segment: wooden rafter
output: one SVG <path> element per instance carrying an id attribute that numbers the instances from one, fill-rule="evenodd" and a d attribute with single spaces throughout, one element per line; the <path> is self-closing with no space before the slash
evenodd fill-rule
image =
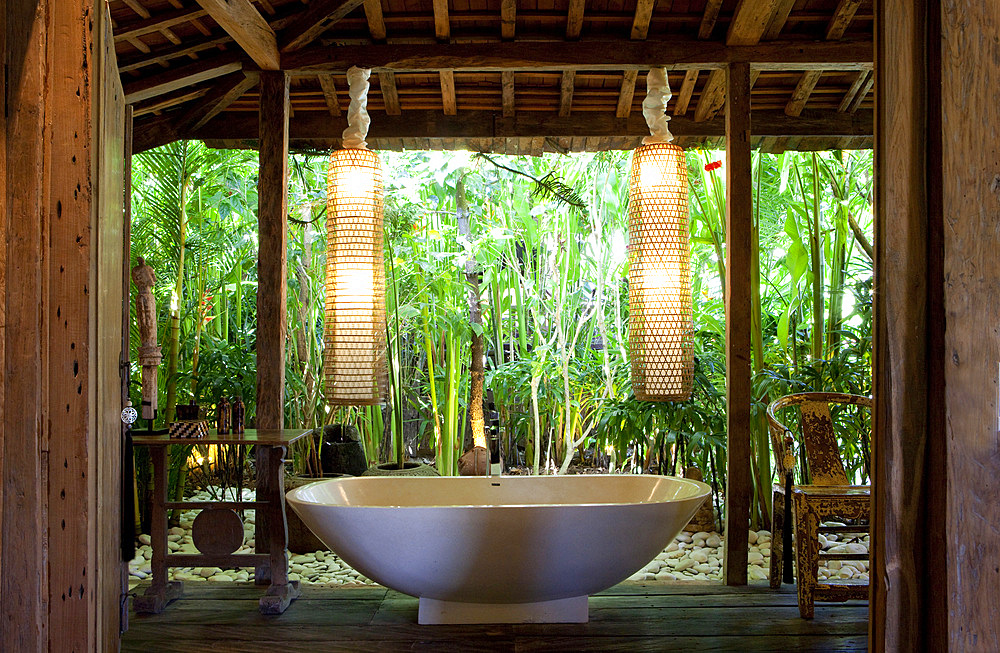
<path id="1" fill-rule="evenodd" d="M 189 23 L 205 36 L 211 36 L 211 31 L 204 24 L 202 20 L 198 18 L 194 18 Z M 176 9 L 184 9 L 184 3 L 180 0 L 168 0 L 172 7 Z"/>
<path id="2" fill-rule="evenodd" d="M 200 103 L 185 112 L 185 117 L 181 122 L 181 129 L 197 130 L 241 97 L 249 90 L 259 83 L 259 75 L 255 72 L 249 72 L 245 73 L 241 71 L 231 74 L 216 81 L 210 91 Z"/>
<path id="3" fill-rule="evenodd" d="M 514 40 L 516 23 L 516 13 L 517 5 L 516 0 L 501 0 L 501 38 L 505 40 Z"/>
<path id="4" fill-rule="evenodd" d="M 838 112 L 846 112 L 852 104 L 855 98 L 871 74 L 871 71 L 859 71 L 856 76 L 854 81 L 842 100 L 838 108 Z"/>
<path id="5" fill-rule="evenodd" d="M 637 0 L 630 37 L 634 40 L 643 40 L 647 38 L 651 18 L 653 10 L 656 4 L 657 0 Z"/>
<path id="6" fill-rule="evenodd" d="M 135 21 L 119 25 L 114 36 L 116 42 L 136 38 L 200 18 L 207 15 L 207 11 L 201 9 L 184 8 L 154 15 L 146 19 L 139 19 Z"/>
<path id="7" fill-rule="evenodd" d="M 314 41 L 317 37 L 347 15 L 363 4 L 364 0 L 314 0 L 281 33 L 282 52 L 298 50 Z"/>
<path id="8" fill-rule="evenodd" d="M 554 42 L 533 41 L 492 43 L 488 48 L 476 43 L 457 43 L 426 45 L 403 44 L 356 46 L 320 46 L 286 54 L 282 61 L 284 68 L 292 73 L 343 72 L 353 65 L 397 72 L 453 69 L 457 71 L 548 70 L 566 70 L 619 71 L 664 66 L 671 70 L 706 70 L 719 69 L 732 62 L 750 62 L 756 70 L 859 70 L 872 65 L 873 44 L 869 41 L 774 42 L 749 46 L 732 47 L 710 41 L 604 41 Z"/>
<path id="9" fill-rule="evenodd" d="M 753 45 L 759 42 L 761 38 L 771 23 L 777 7 L 779 0 L 740 0 L 727 33 L 726 43 L 730 45 Z"/>
<path id="10" fill-rule="evenodd" d="M 511 117 L 500 117 L 493 111 L 464 110 L 456 116 L 447 116 L 437 110 L 408 110 L 405 115 L 378 115 L 371 125 L 372 138 L 419 138 L 570 137 L 645 136 L 650 132 L 641 112 L 634 112 L 627 118 L 616 118 L 609 113 L 587 114 L 586 120 L 580 120 L 578 116 L 558 117 L 553 114 L 522 111 Z M 873 113 L 869 110 L 861 110 L 854 114 L 825 111 L 806 110 L 800 117 L 789 117 L 782 111 L 753 111 L 754 136 L 763 137 L 837 137 L 871 136 L 873 132 Z M 217 117 L 198 130 L 179 133 L 179 137 L 216 140 L 248 140 L 257 138 L 257 119 L 251 112 L 227 112 Z M 347 124 L 345 115 L 333 119 L 326 111 L 299 112 L 299 118 L 290 125 L 292 137 L 299 141 L 338 139 Z M 689 117 L 679 116 L 671 119 L 670 128 L 675 135 L 694 138 L 719 137 L 725 133 L 723 118 L 718 117 L 710 121 L 698 122 Z"/>
<path id="11" fill-rule="evenodd" d="M 124 0 L 125 4 L 137 14 L 141 18 L 145 20 L 151 17 L 149 10 L 135 0 Z M 168 28 L 165 27 L 158 31 L 168 40 L 175 45 L 180 44 L 180 39 Z M 136 39 L 131 42 L 135 45 L 137 40 L 141 44 L 142 42 Z M 147 47 L 143 42 L 143 46 Z"/>
<path id="12" fill-rule="evenodd" d="M 123 57 L 119 59 L 119 72 L 127 72 L 155 64 L 163 64 L 171 60 L 219 47 L 232 42 L 232 38 L 227 35 L 222 36 L 203 41 L 152 51 L 147 48 L 147 52 L 143 56 Z"/>
<path id="13" fill-rule="evenodd" d="M 828 25 L 826 36 L 826 40 L 838 40 L 842 37 L 857 11 L 861 0 L 840 0 L 837 8 Z M 821 76 L 823 71 L 806 71 L 800 79 L 784 111 L 790 115 L 797 115 L 803 109 Z"/>
<path id="14" fill-rule="evenodd" d="M 822 75 L 822 71 L 807 71 L 801 77 L 790 99 L 785 108 L 785 114 L 792 116 L 798 116 L 802 111 L 807 101 Z"/>
<path id="15" fill-rule="evenodd" d="M 385 41 L 387 35 L 385 22 L 381 5 L 381 0 L 365 0 L 363 5 L 371 37 L 374 41 L 379 42 Z"/>
<path id="16" fill-rule="evenodd" d="M 828 25 L 826 35 L 826 40 L 837 40 L 842 38 L 847 29 L 854 17 L 860 5 L 860 0 L 840 0 L 836 10 Z"/>
<path id="17" fill-rule="evenodd" d="M 574 40 L 579 39 L 581 33 L 583 22 L 583 18 L 585 10 L 586 0 L 569 0 L 569 4 L 567 13 L 566 32 L 565 36 L 567 40 Z"/>
<path id="18" fill-rule="evenodd" d="M 378 73 L 379 82 L 385 108 L 387 114 L 391 116 L 397 116 L 401 114 L 401 110 L 395 78 L 395 74 L 391 71 L 383 70 Z"/>
<path id="19" fill-rule="evenodd" d="M 504 71 L 501 73 L 502 93 L 502 114 L 504 118 L 512 118 L 515 114 L 515 98 L 514 75 L 514 71 Z"/>
<path id="20" fill-rule="evenodd" d="M 770 24 L 762 37 L 765 40 L 774 40 L 778 38 L 786 23 L 796 0 L 780 0 L 775 10 L 775 12 Z"/>
<path id="21" fill-rule="evenodd" d="M 861 104 L 873 87 L 875 79 L 874 72 L 870 72 L 860 90 L 855 97 L 848 108 L 848 112 L 853 114 L 858 111 Z"/>
<path id="22" fill-rule="evenodd" d="M 762 36 L 772 22 L 780 0 L 740 0 L 728 29 L 726 43 L 730 46 L 753 46 L 759 43 Z M 703 90 L 696 111 L 696 120 L 706 120 L 714 117 L 724 104 L 726 95 L 725 76 L 713 72 L 709 77 Z"/>
<path id="23" fill-rule="evenodd" d="M 454 71 L 448 70 L 444 70 L 439 72 L 442 98 L 443 109 L 444 115 L 452 116 L 457 115 L 457 103 L 454 76 Z"/>
<path id="24" fill-rule="evenodd" d="M 173 93 L 161 96 L 151 101 L 138 104 L 134 108 L 133 115 L 137 117 L 152 113 L 158 113 L 164 110 L 199 98 L 206 94 L 208 89 L 204 88 L 199 88 L 191 89 L 185 88 Z"/>
<path id="25" fill-rule="evenodd" d="M 573 96 L 575 83 L 575 71 L 568 70 L 563 72 L 561 79 L 560 89 L 559 117 L 568 117 L 572 109 Z"/>
<path id="26" fill-rule="evenodd" d="M 435 31 L 435 36 L 438 41 L 445 42 L 450 41 L 450 24 L 448 0 L 433 0 L 433 7 Z"/>
<path id="27" fill-rule="evenodd" d="M 687 71 L 679 92 L 674 110 L 674 116 L 682 116 L 687 113 L 690 101 L 697 81 L 700 74 L 699 70 L 692 69 Z"/>
<path id="28" fill-rule="evenodd" d="M 280 66 L 280 57 L 277 46 L 276 36 L 273 29 L 248 0 L 196 0 L 222 28 L 236 41 L 258 66 L 265 70 L 278 70 Z"/>
<path id="29" fill-rule="evenodd" d="M 624 72 L 619 95 L 618 103 L 616 109 L 616 118 L 625 118 L 629 117 L 632 107 L 636 82 L 638 74 L 638 70 L 630 70 Z"/>
<path id="30" fill-rule="evenodd" d="M 241 69 L 242 65 L 236 53 L 227 53 L 210 59 L 206 58 L 186 65 L 169 69 L 155 75 L 148 76 L 129 83 L 124 86 L 126 104 L 130 104 L 172 92 L 184 87 L 231 73 Z"/>
<path id="31" fill-rule="evenodd" d="M 334 116 L 340 116 L 342 112 L 339 102 L 333 74 L 324 74 L 317 75 L 329 112 Z"/>
<path id="32" fill-rule="evenodd" d="M 722 0 L 707 0 L 700 25 L 699 24 L 698 38 L 704 40 L 710 38 L 713 30 L 717 21 L 722 4 Z"/>

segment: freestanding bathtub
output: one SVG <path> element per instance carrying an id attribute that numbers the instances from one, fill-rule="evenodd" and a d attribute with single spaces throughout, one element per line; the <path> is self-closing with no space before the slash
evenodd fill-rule
<path id="1" fill-rule="evenodd" d="M 308 527 L 354 569 L 382 585 L 419 598 L 419 624 L 453 623 L 584 622 L 588 621 L 588 596 L 621 582 L 655 557 L 689 521 L 711 490 L 705 483 L 672 477 L 645 475 L 571 475 L 567 476 L 434 477 L 352 477 L 315 482 L 288 492 L 287 501 Z"/>

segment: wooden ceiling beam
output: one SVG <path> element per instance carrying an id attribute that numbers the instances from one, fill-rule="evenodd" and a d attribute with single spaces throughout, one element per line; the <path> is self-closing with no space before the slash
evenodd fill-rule
<path id="1" fill-rule="evenodd" d="M 859 71 L 856 76 L 854 81 L 842 100 L 838 108 L 838 112 L 846 112 L 850 107 L 856 96 L 865 83 L 868 77 L 873 72 L 869 71 Z"/>
<path id="2" fill-rule="evenodd" d="M 562 73 L 560 89 L 559 117 L 567 117 L 571 114 L 575 81 L 575 71 L 569 70 Z"/>
<path id="3" fill-rule="evenodd" d="M 145 67 L 154 64 L 161 64 L 176 58 L 184 57 L 190 54 L 212 49 L 232 42 L 232 38 L 227 35 L 204 41 L 163 49 L 148 52 L 140 57 L 123 57 L 119 59 L 119 72 L 127 72 Z"/>
<path id="4" fill-rule="evenodd" d="M 300 49 L 310 44 L 325 31 L 363 4 L 364 0 L 313 0 L 304 11 L 297 15 L 281 33 L 282 52 L 288 52 Z"/>
<path id="5" fill-rule="evenodd" d="M 583 22 L 586 0 L 569 0 L 569 4 L 567 13 L 566 32 L 566 40 L 576 40 L 580 38 Z"/>
<path id="6" fill-rule="evenodd" d="M 454 117 L 435 110 L 408 110 L 406 115 L 376 115 L 369 132 L 372 138 L 495 138 L 641 136 L 648 135 L 649 128 L 640 112 L 634 112 L 627 118 L 615 118 L 608 113 L 588 114 L 586 120 L 580 120 L 579 116 L 559 117 L 552 113 L 520 112 L 512 117 L 504 117 L 492 111 L 463 111 Z M 758 137 L 840 137 L 871 136 L 873 132 L 873 111 L 861 110 L 854 114 L 826 111 L 805 110 L 799 117 L 788 117 L 782 110 L 752 112 L 753 136 Z M 218 116 L 198 130 L 178 132 L 178 137 L 215 140 L 251 140 L 257 138 L 258 123 L 256 114 L 249 112 L 229 112 Z M 290 125 L 291 137 L 298 141 L 338 139 L 347 124 L 345 115 L 332 119 L 325 111 L 300 112 Z M 671 131 L 678 137 L 718 137 L 724 135 L 724 122 L 720 116 L 710 121 L 700 122 L 679 115 L 670 121 Z"/>
<path id="7" fill-rule="evenodd" d="M 199 98 L 206 94 L 208 89 L 204 88 L 190 89 L 185 88 L 180 90 L 134 106 L 133 113 L 133 117 L 140 117 L 147 114 L 156 113 L 164 110 Z"/>
<path id="8" fill-rule="evenodd" d="M 243 49 L 260 68 L 266 70 L 278 70 L 280 66 L 280 57 L 275 33 L 267 21 L 248 0 L 196 0 L 202 7 Z"/>
<path id="9" fill-rule="evenodd" d="M 450 24 L 448 0 L 433 0 L 433 7 L 435 30 L 435 38 L 441 42 L 448 42 L 450 39 Z"/>
<path id="10" fill-rule="evenodd" d="M 706 70 L 719 69 L 732 62 L 750 62 L 756 70 L 860 70 L 872 67 L 873 47 L 872 41 L 851 41 L 773 42 L 749 46 L 728 46 L 717 42 L 672 40 L 660 41 L 499 42 L 486 45 L 476 43 L 455 43 L 431 45 L 402 44 L 354 46 L 318 46 L 283 55 L 283 68 L 291 74 L 314 74 L 318 72 L 345 72 L 352 65 L 367 67 L 375 71 L 412 72 L 445 70 L 490 72 L 506 70 L 545 71 L 577 70 L 600 71 L 647 70 L 652 66 L 662 66 L 672 70 Z"/>
<path id="11" fill-rule="evenodd" d="M 822 71 L 808 71 L 803 74 L 794 90 L 792 95 L 785 108 L 785 113 L 790 116 L 799 116 L 822 75 Z"/>
<path id="12" fill-rule="evenodd" d="M 850 105 L 847 112 L 853 114 L 859 110 L 860 105 L 871 90 L 875 80 L 874 71 L 867 76 L 866 80 Z"/>
<path id="13" fill-rule="evenodd" d="M 379 83 L 386 113 L 390 116 L 399 116 L 401 112 L 397 88 L 395 80 L 395 74 L 391 71 L 383 70 L 378 72 Z"/>
<path id="14" fill-rule="evenodd" d="M 179 123 L 179 129 L 186 131 L 199 129 L 217 115 L 243 96 L 246 92 L 258 84 L 260 76 L 255 72 L 248 72 L 238 71 L 216 81 L 207 95 L 200 103 L 185 112 L 185 116 Z"/>
<path id="15" fill-rule="evenodd" d="M 624 72 L 619 94 L 619 97 L 616 109 L 616 118 L 628 118 L 631 112 L 634 96 L 635 86 L 638 74 L 638 70 L 630 70 Z"/>
<path id="16" fill-rule="evenodd" d="M 726 40 L 727 46 L 756 46 L 767 29 L 771 25 L 781 0 L 740 0 L 729 27 Z M 725 75 L 714 72 L 710 75 L 702 92 L 695 114 L 697 120 L 702 121 L 712 119 L 724 105 L 726 94 Z"/>
<path id="17" fill-rule="evenodd" d="M 454 76 L 454 71 L 446 70 L 439 72 L 442 98 L 443 109 L 444 115 L 452 116 L 457 115 L 457 103 Z"/>
<path id="18" fill-rule="evenodd" d="M 829 22 L 825 38 L 828 40 L 838 40 L 842 38 L 854 17 L 860 5 L 860 0 L 840 0 L 833 16 Z"/>
<path id="19" fill-rule="evenodd" d="M 501 73 L 502 93 L 502 113 L 503 117 L 508 118 L 514 117 L 515 113 L 515 98 L 514 75 L 514 71 L 504 71 Z"/>
<path id="20" fill-rule="evenodd" d="M 707 0 L 700 25 L 699 24 L 698 38 L 702 40 L 709 39 L 716 24 L 722 4 L 722 0 Z"/>
<path id="21" fill-rule="evenodd" d="M 763 40 L 774 40 L 778 38 L 786 23 L 796 0 L 780 0 L 775 10 L 775 12 L 770 24 L 762 37 Z"/>
<path id="22" fill-rule="evenodd" d="M 515 35 L 516 23 L 516 13 L 517 5 L 516 0 L 501 0 L 501 38 L 506 41 L 513 40 Z"/>
<path id="23" fill-rule="evenodd" d="M 340 116 L 342 112 L 338 99 L 334 76 L 331 74 L 322 73 L 317 76 L 328 108 L 332 116 Z"/>
<path id="24" fill-rule="evenodd" d="M 686 71 L 674 110 L 674 116 L 682 116 L 687 113 L 691 98 L 699 76 L 701 71 L 694 69 Z"/>
<path id="25" fill-rule="evenodd" d="M 381 0 L 365 0 L 363 5 L 371 37 L 377 43 L 385 41 L 387 35 L 385 22 L 381 6 Z"/>
<path id="26" fill-rule="evenodd" d="M 771 23 L 780 0 L 740 0 L 735 12 L 727 33 L 726 44 L 731 45 L 753 45 L 759 42 L 761 38 Z"/>
<path id="27" fill-rule="evenodd" d="M 840 0 L 837 8 L 828 25 L 826 36 L 826 40 L 840 40 L 857 11 L 861 0 Z M 793 116 L 798 114 L 804 107 L 821 76 L 823 71 L 806 71 L 800 79 L 785 109 L 786 113 Z"/>
<path id="28" fill-rule="evenodd" d="M 203 9 L 184 8 L 153 15 L 147 19 L 141 19 L 127 23 L 119 24 L 115 31 L 114 40 L 118 42 L 143 36 L 206 16 L 208 12 Z"/>
<path id="29" fill-rule="evenodd" d="M 637 0 L 631 31 L 631 39 L 636 40 L 645 40 L 648 35 L 649 27 L 653 11 L 656 4 L 657 0 Z"/>
<path id="30" fill-rule="evenodd" d="M 206 58 L 186 65 L 168 69 L 160 73 L 138 79 L 124 85 L 125 103 L 131 104 L 169 93 L 179 89 L 240 70 L 242 66 L 238 53 L 230 52 L 210 59 Z"/>

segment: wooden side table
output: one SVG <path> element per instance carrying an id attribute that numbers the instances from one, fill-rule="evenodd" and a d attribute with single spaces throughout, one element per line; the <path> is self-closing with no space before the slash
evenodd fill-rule
<path id="1" fill-rule="evenodd" d="M 169 602 L 183 595 L 183 582 L 168 580 L 168 567 L 225 567 L 255 566 L 255 584 L 268 586 L 266 593 L 260 600 L 260 613 L 265 614 L 281 614 L 300 593 L 297 581 L 288 581 L 287 534 L 283 485 L 283 461 L 289 444 L 308 434 L 310 430 L 248 430 L 240 434 L 219 434 L 213 430 L 207 437 L 194 439 L 171 438 L 167 435 L 146 436 L 134 434 L 134 444 L 149 446 L 153 467 L 154 494 L 151 519 L 152 585 L 133 602 L 137 613 L 161 613 Z M 257 477 L 256 501 L 169 501 L 167 489 L 168 470 L 167 463 L 170 445 L 252 445 L 256 447 Z M 193 527 L 193 538 L 200 553 L 168 553 L 167 516 L 172 509 L 201 510 Z M 255 554 L 234 554 L 242 543 L 243 534 L 242 523 L 235 509 L 256 509 L 255 534 Z"/>

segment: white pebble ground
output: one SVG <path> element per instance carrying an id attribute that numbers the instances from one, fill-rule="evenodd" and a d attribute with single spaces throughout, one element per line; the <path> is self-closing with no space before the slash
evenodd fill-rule
<path id="1" fill-rule="evenodd" d="M 722 536 L 715 532 L 682 532 L 657 557 L 628 579 L 632 581 L 664 581 L 687 580 L 719 581 L 722 577 Z M 375 584 L 342 561 L 336 554 L 328 551 L 289 555 L 289 578 L 300 582 L 323 585 Z M 170 567 L 169 572 L 173 580 L 219 582 L 244 582 L 253 579 L 253 568 L 223 569 L 216 567 Z M 767 530 L 749 532 L 748 576 L 751 581 L 768 579 L 771 550 L 771 535 Z M 178 553 L 198 553 L 191 536 L 191 525 L 199 511 L 185 511 L 180 515 L 179 526 L 168 530 L 168 549 Z M 831 553 L 868 553 L 868 534 L 820 535 L 822 550 Z M 819 579 L 868 579 L 868 561 L 837 561 L 833 560 L 820 567 Z M 149 578 L 151 551 L 149 535 L 143 534 L 138 537 L 136 557 L 129 562 L 130 583 L 132 587 Z M 244 519 L 244 543 L 236 553 L 252 553 L 254 545 L 254 511 L 247 510 Z M 214 499 L 206 491 L 191 497 L 195 502 Z M 253 499 L 252 490 L 243 490 L 243 499 Z"/>

